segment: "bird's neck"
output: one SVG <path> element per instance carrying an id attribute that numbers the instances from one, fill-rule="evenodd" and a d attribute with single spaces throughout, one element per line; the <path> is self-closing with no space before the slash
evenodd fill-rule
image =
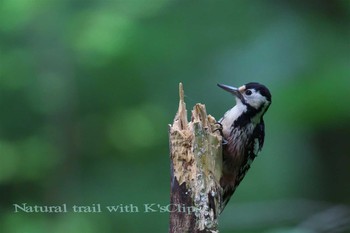
<path id="1" fill-rule="evenodd" d="M 252 107 L 246 105 L 239 101 L 237 101 L 237 104 L 232 108 L 226 112 L 224 116 L 220 121 L 220 122 L 223 126 L 223 130 L 224 136 L 226 133 L 226 135 L 230 133 L 232 125 L 235 128 L 241 128 L 245 127 L 249 124 L 254 127 L 255 125 L 259 124 L 262 118 L 263 112 L 256 109 Z"/>

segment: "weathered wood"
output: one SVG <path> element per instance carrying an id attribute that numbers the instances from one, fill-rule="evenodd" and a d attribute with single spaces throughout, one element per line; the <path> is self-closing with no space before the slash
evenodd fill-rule
<path id="1" fill-rule="evenodd" d="M 205 105 L 200 104 L 196 104 L 192 111 L 191 121 L 188 123 L 186 106 L 184 100 L 184 92 L 181 82 L 179 88 L 179 92 L 180 98 L 178 111 L 175 117 L 173 124 L 169 126 L 169 139 L 171 170 L 170 221 L 169 233 L 180 233 L 189 232 L 193 233 L 202 232 L 218 232 L 218 219 L 222 198 L 222 190 L 219 183 L 222 167 L 222 139 L 218 131 L 216 130 L 219 126 L 214 118 L 206 113 Z"/>

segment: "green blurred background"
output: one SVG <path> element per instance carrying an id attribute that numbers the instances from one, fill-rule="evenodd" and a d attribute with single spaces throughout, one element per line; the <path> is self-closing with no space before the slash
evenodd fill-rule
<path id="1" fill-rule="evenodd" d="M 168 217 L 167 213 L 66 213 L 62 214 L 34 213 L 15 213 L 13 204 L 44 205 L 105 205 L 158 203 L 166 206 L 169 200 L 168 124 L 172 122 L 178 103 L 178 83 L 183 81 L 188 109 L 198 102 L 206 103 L 207 111 L 218 119 L 234 104 L 233 98 L 216 86 L 218 82 L 236 86 L 256 80 L 268 86 L 273 94 L 273 103 L 265 118 L 266 126 L 266 137 L 264 149 L 220 218 L 220 233 L 237 232 L 292 233 L 301 232 L 350 232 L 350 106 L 350 0 L 214 1 L 126 0 L 120 1 L 46 0 L 2 0 L 0 4 L 0 23 L 1 48 L 0 55 L 0 107 L 0 233 L 27 233 L 168 232 Z"/>

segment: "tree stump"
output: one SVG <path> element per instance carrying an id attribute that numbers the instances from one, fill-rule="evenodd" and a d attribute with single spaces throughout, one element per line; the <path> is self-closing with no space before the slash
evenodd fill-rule
<path id="1" fill-rule="evenodd" d="M 218 219 L 220 211 L 222 199 L 222 189 L 219 183 L 222 172 L 222 138 L 218 130 L 219 126 L 214 118 L 206 113 L 205 105 L 201 104 L 196 104 L 192 111 L 191 121 L 188 123 L 186 106 L 184 100 L 184 93 L 182 84 L 180 82 L 179 87 L 180 102 L 178 110 L 172 125 L 169 125 L 169 136 L 171 179 L 170 210 L 170 222 L 169 233 L 177 233 L 218 232 Z"/>

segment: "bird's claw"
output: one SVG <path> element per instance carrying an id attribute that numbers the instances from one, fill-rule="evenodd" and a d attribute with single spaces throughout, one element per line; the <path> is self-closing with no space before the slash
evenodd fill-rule
<path id="1" fill-rule="evenodd" d="M 223 127 L 221 123 L 220 122 L 216 122 L 214 123 L 219 125 L 219 127 L 212 132 L 220 131 L 219 132 L 222 138 L 222 144 L 223 146 L 228 144 L 228 141 L 224 138 L 223 131 Z"/>
<path id="2" fill-rule="evenodd" d="M 223 136 L 223 131 L 222 133 L 223 128 L 222 124 L 219 122 L 217 122 L 213 123 L 219 125 L 217 129 L 216 127 L 215 131 L 214 129 L 213 132 L 219 131 L 221 136 Z"/>

